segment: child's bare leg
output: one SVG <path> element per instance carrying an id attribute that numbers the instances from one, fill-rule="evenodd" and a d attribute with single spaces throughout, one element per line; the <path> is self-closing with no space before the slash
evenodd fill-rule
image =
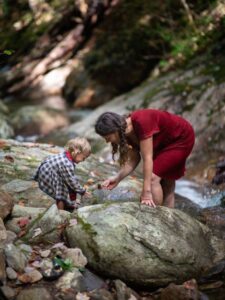
<path id="1" fill-rule="evenodd" d="M 63 201 L 57 201 L 57 206 L 59 210 L 64 210 L 65 206 Z"/>
<path id="2" fill-rule="evenodd" d="M 164 195 L 163 200 L 163 206 L 169 207 L 170 208 L 174 208 L 175 202 L 175 198 L 174 194 L 175 188 L 175 180 L 163 179 L 161 185 L 162 183 L 163 195 Z"/>
<path id="3" fill-rule="evenodd" d="M 157 205 L 162 205 L 163 201 L 163 192 L 162 188 L 161 183 L 160 184 L 161 179 L 160 177 L 154 174 L 152 174 L 151 189 L 152 194 L 154 202 Z"/>

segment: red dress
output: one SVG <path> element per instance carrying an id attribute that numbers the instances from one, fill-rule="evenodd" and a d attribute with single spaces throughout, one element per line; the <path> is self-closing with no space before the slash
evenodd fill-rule
<path id="1" fill-rule="evenodd" d="M 194 145 L 195 138 L 194 131 L 190 123 L 181 117 L 170 113 L 169 112 L 151 109 L 144 109 L 142 110 L 137 110 L 130 115 L 134 131 L 139 141 L 152 137 L 153 139 L 153 173 L 164 179 L 178 179 L 184 175 L 185 169 L 185 163 L 187 158 L 191 152 Z"/>

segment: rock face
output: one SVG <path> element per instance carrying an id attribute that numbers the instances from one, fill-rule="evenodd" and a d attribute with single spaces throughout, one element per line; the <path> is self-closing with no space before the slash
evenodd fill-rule
<path id="1" fill-rule="evenodd" d="M 78 210 L 78 225 L 67 228 L 68 239 L 72 247 L 77 247 L 81 248 L 87 258 L 90 265 L 96 270 L 110 277 L 115 277 L 129 283 L 151 287 L 165 285 L 171 282 L 182 282 L 190 278 L 199 276 L 205 267 L 224 257 L 225 243 L 221 240 L 213 238 L 209 229 L 183 212 L 162 207 L 158 207 L 155 209 L 145 206 L 142 208 L 136 203 L 127 202 L 116 204 L 102 204 L 84 207 Z"/>
<path id="2" fill-rule="evenodd" d="M 12 118 L 11 121 L 15 129 L 16 134 L 21 134 L 26 136 L 38 134 L 47 134 L 53 130 L 58 128 L 63 127 L 68 125 L 68 120 L 64 111 L 42 106 L 25 106 L 19 109 Z"/>

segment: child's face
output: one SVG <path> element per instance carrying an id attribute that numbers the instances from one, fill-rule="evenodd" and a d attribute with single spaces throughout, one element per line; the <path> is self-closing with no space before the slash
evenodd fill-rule
<path id="1" fill-rule="evenodd" d="M 75 163 L 79 163 L 85 161 L 83 160 L 87 159 L 90 154 L 88 153 L 77 151 L 75 151 L 73 157 L 73 158 L 75 162 Z"/>

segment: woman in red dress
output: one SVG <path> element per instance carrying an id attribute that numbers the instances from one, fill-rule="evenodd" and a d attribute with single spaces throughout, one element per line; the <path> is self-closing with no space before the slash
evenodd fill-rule
<path id="1" fill-rule="evenodd" d="M 104 187 L 110 190 L 117 186 L 121 180 L 131 173 L 136 167 L 142 157 L 143 161 L 143 187 L 140 199 L 141 203 L 151 206 L 162 205 L 169 207 L 174 207 L 174 199 L 175 181 L 184 175 L 186 160 L 193 148 L 195 138 L 193 129 L 189 122 L 181 117 L 165 111 L 150 109 L 136 110 L 128 116 L 124 116 L 111 112 L 103 113 L 98 119 L 95 125 L 95 131 L 100 135 L 108 142 L 112 143 L 112 153 L 113 157 L 119 151 L 119 160 L 121 168 L 117 175 L 106 180 L 103 184 Z"/>

